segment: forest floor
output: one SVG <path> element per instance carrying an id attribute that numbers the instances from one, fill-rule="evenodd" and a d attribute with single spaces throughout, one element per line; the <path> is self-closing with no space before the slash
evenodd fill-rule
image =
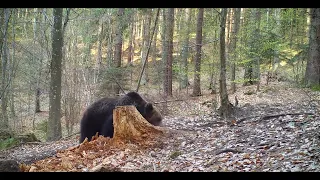
<path id="1" fill-rule="evenodd" d="M 193 97 L 186 101 L 173 101 L 168 104 L 168 108 L 175 109 L 171 115 L 165 116 L 163 122 L 165 127 L 177 132 L 160 147 L 156 147 L 139 151 L 121 150 L 115 151 L 110 155 L 96 159 L 94 164 L 101 162 L 117 168 L 121 171 L 205 171 L 213 172 L 220 171 L 285 171 L 306 171 L 320 171 L 320 92 L 312 91 L 308 89 L 297 88 L 283 82 L 273 82 L 267 86 L 263 85 L 259 92 L 250 93 L 257 86 L 240 87 L 235 94 L 229 96 L 232 103 L 235 95 L 238 97 L 239 103 L 236 109 L 235 122 L 231 125 L 224 120 L 218 117 L 216 112 L 202 102 L 214 99 L 215 95 L 208 94 L 198 97 Z M 37 160 L 53 156 L 60 150 L 78 145 L 78 135 L 55 142 L 27 143 L 1 152 L 1 156 L 17 160 L 21 163 L 29 164 Z M 94 165 L 86 164 L 80 165 L 72 171 L 89 171 Z"/>

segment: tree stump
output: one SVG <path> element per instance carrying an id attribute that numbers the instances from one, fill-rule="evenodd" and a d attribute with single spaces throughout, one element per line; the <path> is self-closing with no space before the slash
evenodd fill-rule
<path id="1" fill-rule="evenodd" d="M 104 172 L 125 171 L 121 168 L 121 164 L 114 164 L 110 157 L 111 156 L 117 157 L 129 155 L 138 152 L 142 152 L 139 150 L 157 147 L 163 147 L 163 142 L 167 137 L 167 129 L 163 127 L 154 126 L 147 121 L 134 106 L 118 106 L 113 111 L 113 116 L 114 134 L 113 138 L 99 136 L 96 134 L 90 142 L 86 139 L 81 144 L 58 152 L 55 156 L 40 160 L 35 162 L 30 165 L 26 165 L 22 164 L 20 167 L 21 171 L 25 172 L 69 171 Z M 101 159 L 98 162 L 97 159 Z M 116 152 L 123 151 L 120 153 Z"/>
<path id="2" fill-rule="evenodd" d="M 136 107 L 131 105 L 129 106 L 117 106 L 113 111 L 113 116 L 114 134 L 113 138 L 116 140 L 127 141 L 135 141 L 139 142 L 149 140 L 153 140 L 164 133 L 161 127 L 155 126 L 148 122 L 140 113 L 136 108 Z"/>

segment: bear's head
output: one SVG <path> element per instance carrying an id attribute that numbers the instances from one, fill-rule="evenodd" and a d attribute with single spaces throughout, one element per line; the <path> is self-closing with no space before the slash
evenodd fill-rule
<path id="1" fill-rule="evenodd" d="M 151 103 L 146 103 L 144 110 L 144 113 L 142 113 L 144 117 L 147 121 L 153 125 L 158 126 L 162 126 L 162 120 L 163 118 L 161 114 L 157 109 L 158 108 L 154 107 Z"/>
<path id="2" fill-rule="evenodd" d="M 147 121 L 153 125 L 158 126 L 162 126 L 162 118 L 163 120 L 161 113 L 157 110 L 158 109 L 151 104 L 153 103 L 151 103 L 146 100 L 139 94 L 137 92 L 131 91 L 132 92 L 128 92 L 122 99 L 121 97 L 121 104 L 131 104 L 135 105 L 137 109 L 140 113 Z"/>

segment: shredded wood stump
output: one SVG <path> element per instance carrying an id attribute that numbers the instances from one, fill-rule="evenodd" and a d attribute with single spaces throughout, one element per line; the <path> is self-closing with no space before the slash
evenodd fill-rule
<path id="1" fill-rule="evenodd" d="M 114 109 L 113 114 L 114 134 L 113 138 L 106 137 L 95 135 L 90 142 L 87 138 L 80 144 L 69 148 L 65 150 L 58 151 L 56 155 L 36 162 L 30 165 L 21 164 L 20 167 L 21 171 L 25 172 L 62 171 L 74 172 L 78 171 L 83 172 L 91 172 L 122 171 L 117 165 L 112 164 L 112 157 L 120 153 L 129 155 L 131 153 L 136 153 L 145 148 L 158 147 L 162 145 L 161 139 L 167 135 L 165 128 L 154 126 L 145 119 L 134 106 L 119 106 Z"/>
<path id="2" fill-rule="evenodd" d="M 135 107 L 136 106 L 117 106 L 113 111 L 113 116 L 114 122 L 113 120 L 114 130 L 114 139 L 124 141 L 144 142 L 146 139 L 151 140 L 157 137 L 158 136 L 163 134 L 163 131 L 159 128 L 150 124 L 139 112 Z"/>

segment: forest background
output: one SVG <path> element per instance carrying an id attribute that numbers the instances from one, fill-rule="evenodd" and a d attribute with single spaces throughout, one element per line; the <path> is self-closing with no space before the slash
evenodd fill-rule
<path id="1" fill-rule="evenodd" d="M 116 96 L 132 90 L 137 90 L 156 105 L 164 115 L 174 114 L 174 107 L 167 107 L 166 102 L 183 100 L 208 94 L 217 94 L 213 100 L 209 99 L 213 109 L 218 109 L 222 117 L 228 118 L 237 104 L 237 99 L 229 100 L 228 95 L 236 92 L 238 87 L 255 85 L 254 92 L 260 90 L 260 86 L 265 85 L 274 80 L 287 82 L 298 87 L 310 87 L 316 90 L 320 90 L 320 55 L 319 50 L 320 10 L 315 8 L 171 8 L 25 8 L 0 8 L 1 87 L 0 92 L 1 105 L 0 128 L 2 139 L 6 139 L 11 134 L 34 133 L 41 141 L 54 141 L 78 132 L 81 116 L 86 107 L 97 99 L 107 96 Z"/>

